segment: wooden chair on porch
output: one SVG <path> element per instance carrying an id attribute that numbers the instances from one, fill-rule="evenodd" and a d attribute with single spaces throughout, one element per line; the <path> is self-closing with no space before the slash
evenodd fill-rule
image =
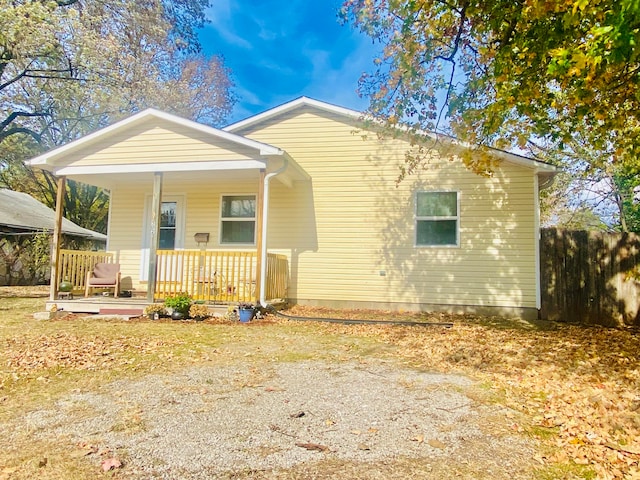
<path id="1" fill-rule="evenodd" d="M 85 297 L 89 296 L 91 288 L 114 288 L 114 298 L 118 298 L 120 286 L 120 265 L 116 263 L 98 263 L 94 266 L 93 271 L 88 271 L 85 286 Z"/>
<path id="2" fill-rule="evenodd" d="M 196 294 L 197 298 L 201 298 L 208 301 L 217 301 L 223 299 L 224 283 L 224 277 L 217 271 L 211 271 L 201 266 L 197 279 L 196 277 L 197 290 Z"/>

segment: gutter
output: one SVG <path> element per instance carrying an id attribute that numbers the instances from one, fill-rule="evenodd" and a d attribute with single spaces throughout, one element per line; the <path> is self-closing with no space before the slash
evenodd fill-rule
<path id="1" fill-rule="evenodd" d="M 285 154 L 282 158 L 284 162 L 280 168 L 266 175 L 264 179 L 264 192 L 263 196 L 264 202 L 262 214 L 262 245 L 261 258 L 260 281 L 260 296 L 259 303 L 261 307 L 266 308 L 267 304 L 265 299 L 266 293 L 266 281 L 267 259 L 267 227 L 269 200 L 269 190 L 270 180 L 274 177 L 282 173 L 287 169 L 289 162 Z"/>

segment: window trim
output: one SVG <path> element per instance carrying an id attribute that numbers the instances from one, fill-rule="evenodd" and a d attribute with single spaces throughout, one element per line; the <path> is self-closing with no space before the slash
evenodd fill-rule
<path id="1" fill-rule="evenodd" d="M 244 193 L 224 193 L 220 195 L 219 210 L 219 230 L 218 241 L 219 245 L 244 247 L 249 246 L 255 246 L 257 238 L 257 217 L 258 195 L 255 193 L 242 192 Z M 254 236 L 253 241 L 249 243 L 245 242 L 244 243 L 238 242 L 223 242 L 223 221 L 253 221 L 255 226 L 254 229 Z M 233 197 L 235 196 L 250 196 L 254 198 L 255 204 L 255 208 L 254 217 L 223 217 L 224 197 Z"/>
<path id="2" fill-rule="evenodd" d="M 461 212 L 460 208 L 461 198 L 461 192 L 458 190 L 420 190 L 415 192 L 414 197 L 414 248 L 460 248 L 460 232 Z M 422 193 L 456 193 L 456 216 L 419 216 L 417 211 L 418 207 L 418 195 Z M 456 223 L 456 233 L 455 244 L 422 244 L 418 243 L 418 221 L 450 221 L 455 219 Z"/>

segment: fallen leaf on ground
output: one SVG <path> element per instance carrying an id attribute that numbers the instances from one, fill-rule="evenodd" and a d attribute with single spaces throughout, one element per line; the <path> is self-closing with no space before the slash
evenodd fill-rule
<path id="1" fill-rule="evenodd" d="M 71 457 L 78 458 L 90 455 L 96 453 L 99 449 L 95 446 L 84 443 L 78 444 L 78 448 L 71 453 Z"/>
<path id="2" fill-rule="evenodd" d="M 104 472 L 105 471 L 106 472 L 115 469 L 119 468 L 123 465 L 122 464 L 118 459 L 114 457 L 115 458 L 110 458 L 103 461 L 101 465 Z"/>
<path id="3" fill-rule="evenodd" d="M 296 443 L 295 445 L 299 447 L 304 448 L 311 451 L 319 451 L 324 452 L 329 450 L 328 446 L 312 443 Z"/>
<path id="4" fill-rule="evenodd" d="M 264 390 L 267 392 L 279 392 L 283 391 L 283 389 L 278 387 L 267 386 Z"/>
<path id="5" fill-rule="evenodd" d="M 629 445 L 625 446 L 621 445 L 616 445 L 609 443 L 607 443 L 604 445 L 611 449 L 636 455 L 640 455 L 640 447 L 636 447 Z"/>
<path id="6" fill-rule="evenodd" d="M 434 439 L 429 439 L 427 442 L 431 447 L 441 449 L 445 449 L 446 447 L 446 445 L 442 442 L 440 440 Z"/>

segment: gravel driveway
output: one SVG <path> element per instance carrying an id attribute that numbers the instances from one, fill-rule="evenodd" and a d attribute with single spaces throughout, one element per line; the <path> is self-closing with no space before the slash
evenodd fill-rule
<path id="1" fill-rule="evenodd" d="M 466 377 L 427 373 L 398 366 L 390 361 L 343 362 L 308 361 L 293 363 L 235 364 L 223 367 L 201 366 L 172 374 L 150 375 L 135 381 L 119 381 L 106 386 L 98 393 L 75 393 L 51 409 L 32 412 L 25 418 L 25 426 L 38 436 L 63 439 L 88 450 L 87 461 L 102 462 L 106 450 L 124 463 L 115 475 L 130 479 L 294 478 L 477 478 L 506 479 L 530 478 L 534 445 L 514 432 L 518 414 L 503 407 L 474 401 L 481 388 Z"/>

